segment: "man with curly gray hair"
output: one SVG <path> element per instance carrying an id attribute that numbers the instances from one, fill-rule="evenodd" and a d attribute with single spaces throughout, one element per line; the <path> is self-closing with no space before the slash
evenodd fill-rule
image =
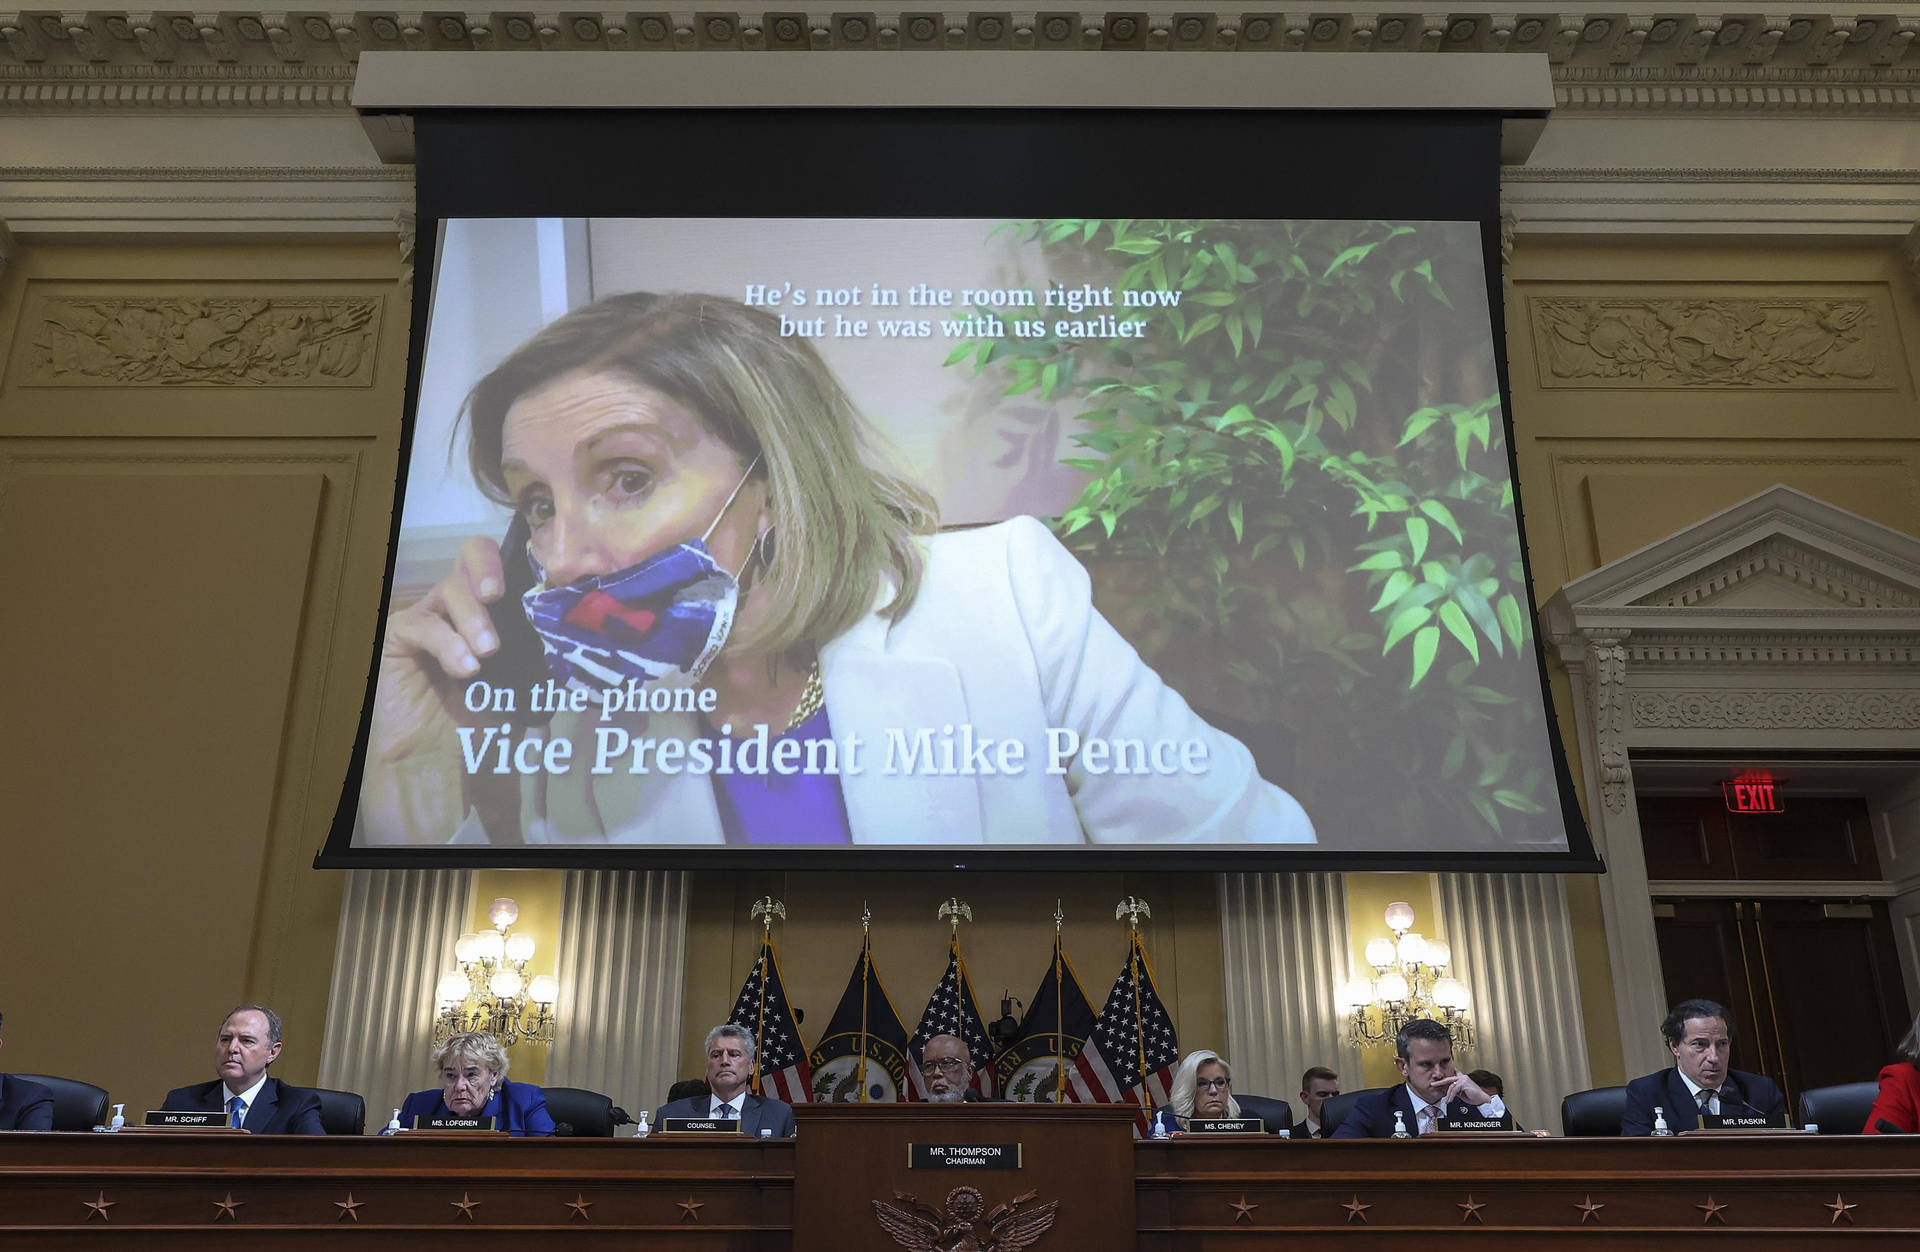
<path id="1" fill-rule="evenodd" d="M 660 1108 L 657 1120 L 664 1125 L 667 1118 L 713 1119 L 737 1125 L 748 1136 L 786 1138 L 794 1135 L 794 1114 L 791 1106 L 783 1101 L 754 1093 L 751 1089 L 756 1073 L 756 1044 L 751 1031 L 732 1022 L 714 1027 L 706 1036 L 706 1080 L 712 1094 L 674 1100 Z"/>

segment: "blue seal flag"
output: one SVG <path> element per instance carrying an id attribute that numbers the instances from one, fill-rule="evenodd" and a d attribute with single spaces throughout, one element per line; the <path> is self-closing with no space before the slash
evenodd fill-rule
<path id="1" fill-rule="evenodd" d="M 873 965 L 870 936 L 866 938 L 846 989 L 832 1017 L 809 1058 L 812 1070 L 811 1095 L 812 1102 L 900 1102 L 906 1083 L 908 1034 Z"/>
<path id="2" fill-rule="evenodd" d="M 1040 985 L 1028 1004 L 1013 1041 L 994 1059 L 994 1071 L 1003 1098 L 1015 1102 L 1066 1102 L 1067 1073 L 1092 1031 L 1097 1018 L 1057 934 L 1051 959 Z"/>

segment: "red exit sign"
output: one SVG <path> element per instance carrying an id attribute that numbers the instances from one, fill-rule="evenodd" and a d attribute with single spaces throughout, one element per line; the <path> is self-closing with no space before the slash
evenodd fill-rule
<path id="1" fill-rule="evenodd" d="M 1728 780 L 1721 782 L 1727 810 L 1737 813 L 1784 813 L 1784 800 L 1772 778 L 1760 777 Z"/>

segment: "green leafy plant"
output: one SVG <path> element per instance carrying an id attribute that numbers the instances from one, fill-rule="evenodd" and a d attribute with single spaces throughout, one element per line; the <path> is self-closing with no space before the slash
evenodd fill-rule
<path id="1" fill-rule="evenodd" d="M 946 363 L 1002 378 L 1005 394 L 1071 398 L 1079 407 L 1074 466 L 1090 477 L 1055 529 L 1093 570 L 1100 605 L 1171 683 L 1253 746 L 1264 774 L 1297 794 L 1322 830 L 1381 847 L 1493 844 L 1558 821 L 1537 708 L 1525 585 L 1499 400 L 1485 318 L 1456 314 L 1450 293 L 1482 280 L 1472 227 L 1384 222 L 1053 219 L 1003 225 L 1045 252 L 1052 272 L 1081 274 L 1114 293 L 1114 306 L 1071 315 L 1056 307 L 997 336 L 962 340 Z M 1086 335 L 1095 311 L 1137 323 L 1138 334 Z M 1407 785 L 1383 791 L 1382 774 Z"/>

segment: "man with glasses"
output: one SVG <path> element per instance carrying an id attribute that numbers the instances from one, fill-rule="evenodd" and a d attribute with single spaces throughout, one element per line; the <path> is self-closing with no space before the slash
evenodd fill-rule
<path id="1" fill-rule="evenodd" d="M 929 1038 L 922 1051 L 920 1066 L 930 1102 L 945 1103 L 986 1102 L 971 1086 L 972 1070 L 970 1050 L 962 1039 L 952 1035 L 942 1034 Z"/>

